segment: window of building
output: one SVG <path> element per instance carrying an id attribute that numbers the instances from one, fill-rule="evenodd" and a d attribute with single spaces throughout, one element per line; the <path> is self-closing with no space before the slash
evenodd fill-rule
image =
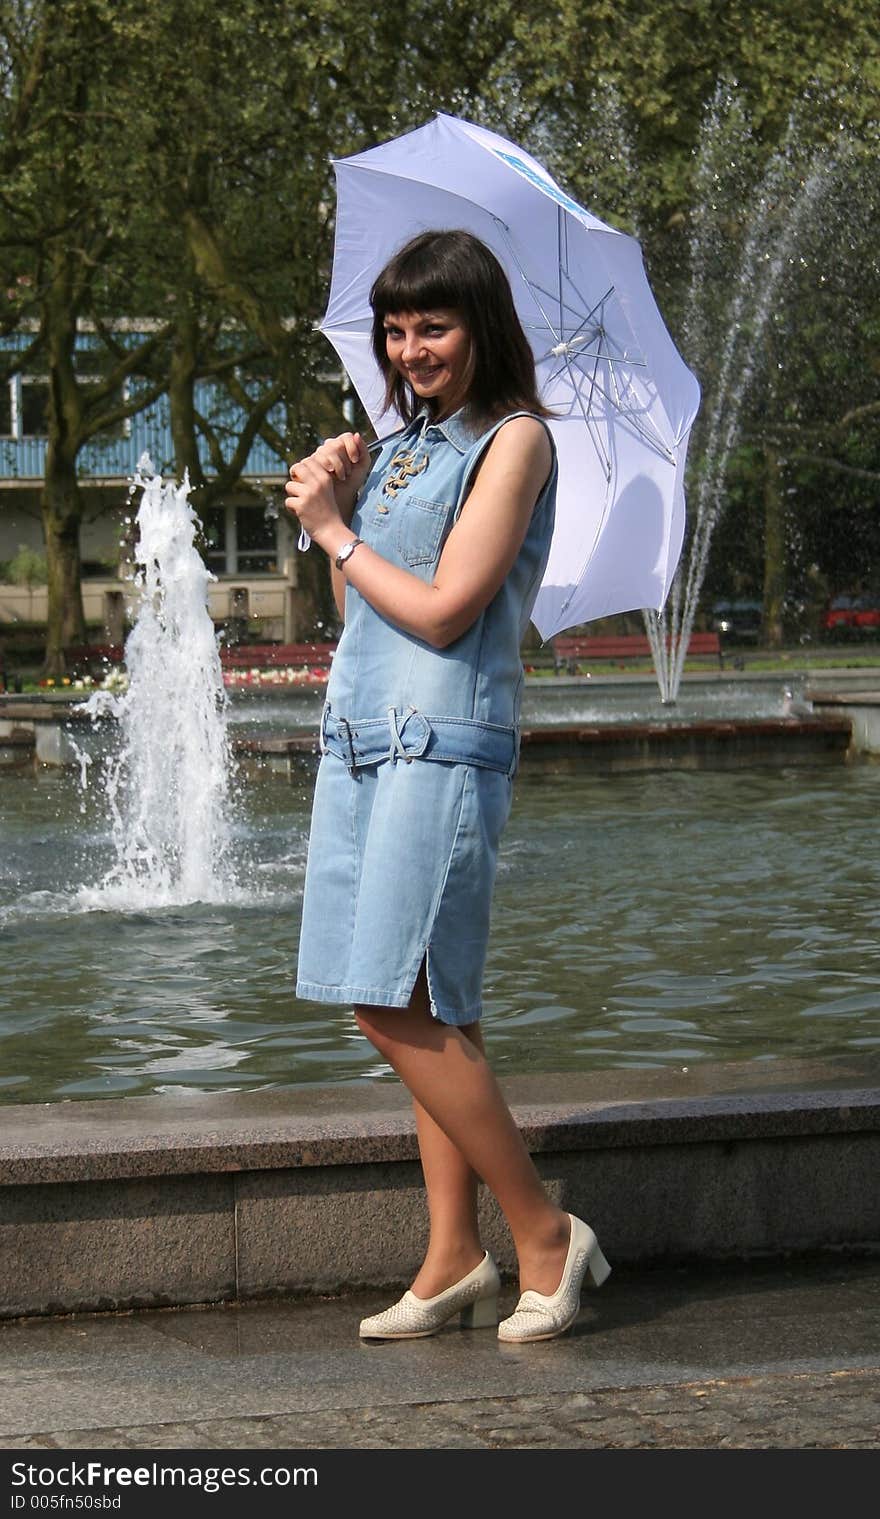
<path id="1" fill-rule="evenodd" d="M 21 437 L 45 437 L 48 433 L 49 398 L 49 382 L 44 378 L 33 378 L 29 376 L 21 376 Z"/>
<path id="2" fill-rule="evenodd" d="M 14 437 L 14 418 L 13 395 L 14 381 L 8 381 L 0 385 L 0 437 Z"/>
<path id="3" fill-rule="evenodd" d="M 15 404 L 15 379 L 0 388 L 0 436 L 31 438 L 42 438 L 48 436 L 49 403 L 49 381 L 43 376 L 21 375 L 20 380 L 20 398 L 17 408 Z M 95 435 L 91 441 L 99 446 L 114 443 L 129 435 L 131 427 L 130 418 L 123 418 Z M 107 407 L 123 404 L 128 398 L 127 386 L 121 386 L 105 401 Z M 98 382 L 99 376 L 80 376 L 80 382 L 85 385 Z"/>
<path id="4" fill-rule="evenodd" d="M 276 573 L 278 565 L 277 530 L 277 521 L 267 517 L 262 507 L 237 507 L 236 512 L 237 561 L 235 573 Z"/>
<path id="5" fill-rule="evenodd" d="M 278 571 L 278 520 L 267 516 L 262 505 L 237 505 L 230 503 L 223 506 L 208 509 L 203 515 L 203 529 L 207 546 L 205 558 L 209 567 L 215 574 L 272 574 Z"/>
<path id="6" fill-rule="evenodd" d="M 218 575 L 226 572 L 226 509 L 222 507 L 208 509 L 203 515 L 202 521 L 204 536 L 207 547 L 205 557 L 209 568 Z"/>

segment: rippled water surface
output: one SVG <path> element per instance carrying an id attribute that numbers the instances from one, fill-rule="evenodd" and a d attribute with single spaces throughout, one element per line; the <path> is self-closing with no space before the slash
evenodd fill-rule
<path id="1" fill-rule="evenodd" d="M 494 1064 L 501 1074 L 839 1054 L 880 1044 L 880 859 L 875 833 L 880 804 L 880 765 L 848 768 L 548 777 L 522 770 L 501 855 L 486 987 L 486 1030 Z M 99 794 L 81 796 L 75 772 L 9 776 L 0 784 L 0 1054 L 0 1101 L 24 1102 L 202 1089 L 223 1091 L 392 1077 L 341 1008 L 295 1001 L 293 983 L 312 776 L 307 770 L 292 782 L 275 775 L 247 778 L 234 828 L 239 888 L 230 902 L 163 910 L 119 911 L 97 889 L 112 854 Z M 389 883 L 389 911 L 406 882 Z"/>

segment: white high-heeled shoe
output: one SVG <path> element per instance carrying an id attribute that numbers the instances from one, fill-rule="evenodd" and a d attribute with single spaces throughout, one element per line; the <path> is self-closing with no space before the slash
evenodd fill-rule
<path id="1" fill-rule="evenodd" d="M 581 1287 L 586 1277 L 586 1285 L 598 1289 L 610 1274 L 611 1268 L 600 1249 L 594 1231 L 579 1218 L 569 1214 L 571 1225 L 570 1242 L 559 1288 L 553 1295 L 544 1295 L 530 1289 L 521 1295 L 514 1313 L 498 1325 L 498 1338 L 503 1341 L 519 1343 L 553 1338 L 561 1334 L 573 1324 L 579 1309 Z"/>
<path id="2" fill-rule="evenodd" d="M 409 1289 L 400 1300 L 385 1311 L 361 1320 L 358 1337 L 366 1339 L 401 1339 L 431 1336 L 458 1312 L 462 1328 L 494 1327 L 498 1322 L 498 1302 L 500 1278 L 494 1261 L 487 1250 L 482 1261 L 460 1281 L 431 1298 L 421 1299 Z"/>

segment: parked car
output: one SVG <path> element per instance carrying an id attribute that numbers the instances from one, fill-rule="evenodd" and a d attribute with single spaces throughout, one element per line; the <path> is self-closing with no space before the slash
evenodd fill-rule
<path id="1" fill-rule="evenodd" d="M 830 598 L 822 617 L 822 632 L 830 638 L 856 638 L 876 636 L 880 633 L 880 598 L 866 594 L 853 596 L 843 594 Z"/>
<path id="2" fill-rule="evenodd" d="M 759 600 L 735 599 L 715 601 L 711 610 L 711 627 L 728 643 L 745 642 L 757 643 L 760 637 L 762 620 L 762 604 Z"/>

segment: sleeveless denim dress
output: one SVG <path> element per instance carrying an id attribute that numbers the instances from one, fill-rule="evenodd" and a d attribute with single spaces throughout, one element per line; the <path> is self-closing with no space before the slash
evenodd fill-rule
<path id="1" fill-rule="evenodd" d="M 439 650 L 383 618 L 351 585 L 346 586 L 345 625 L 332 665 L 320 727 L 321 758 L 315 785 L 304 892 L 296 991 L 301 998 L 323 1002 L 407 1007 L 422 960 L 426 963 L 431 1012 L 445 1024 L 465 1025 L 478 1020 L 498 843 L 509 813 L 519 750 L 519 715 L 523 676 L 520 647 L 548 559 L 555 514 L 557 461 L 554 447 L 552 469 L 536 503 L 524 542 L 502 587 L 467 632 Z M 461 510 L 477 463 L 506 417 L 483 432 L 473 429 L 465 409 L 434 425 L 426 412 L 383 443 L 357 501 L 351 528 L 383 558 L 430 583 L 447 537 Z M 417 472 L 400 465 L 400 454 L 409 454 Z"/>

